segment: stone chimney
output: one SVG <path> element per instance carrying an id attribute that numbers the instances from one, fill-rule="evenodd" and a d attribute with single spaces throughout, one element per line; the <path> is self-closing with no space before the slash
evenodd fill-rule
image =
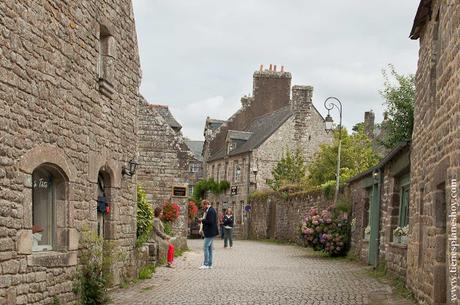
<path id="1" fill-rule="evenodd" d="M 258 71 L 254 72 L 253 79 L 253 91 L 251 103 L 251 112 L 253 112 L 254 116 L 258 116 L 273 112 L 285 106 L 289 105 L 290 98 L 291 82 L 292 77 L 290 73 L 285 71 L 284 66 L 281 71 L 271 63 L 268 70 L 264 70 L 262 65 Z"/>
<path id="2" fill-rule="evenodd" d="M 299 146 L 301 148 L 306 145 L 308 145 L 308 143 L 311 138 L 308 133 L 311 116 L 312 104 L 313 86 L 296 86 L 298 85 L 292 87 L 292 92 L 291 109 L 294 114 L 294 138 L 296 142 Z"/>
<path id="3" fill-rule="evenodd" d="M 241 104 L 243 108 L 247 108 L 250 105 L 251 97 L 245 96 L 241 98 Z"/>
<path id="4" fill-rule="evenodd" d="M 364 115 L 364 130 L 366 134 L 367 134 L 369 138 L 373 138 L 374 136 L 375 119 L 375 115 L 373 111 L 372 110 L 370 111 L 366 111 Z"/>

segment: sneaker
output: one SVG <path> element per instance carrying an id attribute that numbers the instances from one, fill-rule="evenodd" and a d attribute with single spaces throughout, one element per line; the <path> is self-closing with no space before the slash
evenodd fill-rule
<path id="1" fill-rule="evenodd" d="M 203 265 L 199 267 L 200 270 L 204 269 L 208 269 L 210 267 Z"/>
<path id="2" fill-rule="evenodd" d="M 167 267 L 170 268 L 176 268 L 176 265 L 172 264 L 167 264 Z"/>
<path id="3" fill-rule="evenodd" d="M 213 269 L 213 267 L 212 266 L 208 266 L 208 269 Z"/>

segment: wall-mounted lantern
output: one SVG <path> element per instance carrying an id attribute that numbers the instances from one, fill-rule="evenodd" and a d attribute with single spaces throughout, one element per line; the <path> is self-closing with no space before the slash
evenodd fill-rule
<path id="1" fill-rule="evenodd" d="M 128 167 L 127 167 L 123 165 L 122 170 L 122 175 L 125 176 L 125 175 L 130 177 L 134 175 L 137 169 L 137 166 L 140 164 L 133 159 L 128 162 Z"/>

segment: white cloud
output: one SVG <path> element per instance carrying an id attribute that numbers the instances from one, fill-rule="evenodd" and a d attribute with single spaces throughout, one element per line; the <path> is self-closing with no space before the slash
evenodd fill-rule
<path id="1" fill-rule="evenodd" d="M 384 85 L 380 70 L 392 62 L 401 73 L 414 73 L 418 54 L 418 43 L 407 39 L 419 0 L 405 0 L 370 1 L 354 0 L 307 1 L 301 0 L 280 1 L 274 0 L 243 0 L 227 1 L 205 0 L 134 0 L 134 5 L 143 74 L 142 93 L 150 102 L 170 105 L 173 113 L 182 125 L 184 134 L 192 139 L 201 139 L 206 116 L 226 119 L 239 108 L 241 96 L 252 91 L 252 73 L 261 64 L 271 64 L 284 65 L 293 75 L 293 84 L 309 84 L 315 86 L 314 103 L 323 114 L 322 100 L 331 94 L 340 98 L 344 105 L 344 120 L 348 128 L 362 119 L 364 110 L 375 109 L 377 120 L 381 118 L 383 100 L 377 91 Z"/>

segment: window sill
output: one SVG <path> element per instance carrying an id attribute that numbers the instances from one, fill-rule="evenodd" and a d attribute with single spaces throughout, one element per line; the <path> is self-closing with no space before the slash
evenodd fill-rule
<path id="1" fill-rule="evenodd" d="M 77 265 L 77 251 L 67 252 L 46 251 L 44 252 L 34 252 L 27 257 L 28 261 L 28 266 L 38 266 L 51 268 L 56 267 L 60 267 L 73 266 Z"/>
<path id="2" fill-rule="evenodd" d="M 407 249 L 407 244 L 400 243 L 394 242 L 390 242 L 389 245 L 393 247 L 404 249 Z"/>

